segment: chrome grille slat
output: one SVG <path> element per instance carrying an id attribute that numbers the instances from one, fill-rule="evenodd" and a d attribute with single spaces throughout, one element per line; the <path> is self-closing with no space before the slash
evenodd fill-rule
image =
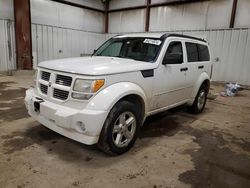
<path id="1" fill-rule="evenodd" d="M 41 79 L 47 81 L 49 81 L 51 73 L 50 72 L 42 71 L 41 72 Z"/>
<path id="2" fill-rule="evenodd" d="M 48 86 L 44 85 L 45 84 L 40 84 L 40 90 L 42 93 L 47 95 L 48 90 Z"/>
<path id="3" fill-rule="evenodd" d="M 72 77 L 68 76 L 60 75 L 58 74 L 56 77 L 56 84 L 61 85 L 67 86 L 70 87 L 72 82 Z"/>

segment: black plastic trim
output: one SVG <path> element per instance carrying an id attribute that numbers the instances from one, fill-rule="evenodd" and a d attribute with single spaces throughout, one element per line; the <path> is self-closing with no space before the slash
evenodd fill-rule
<path id="1" fill-rule="evenodd" d="M 180 34 L 171 34 L 165 33 L 167 34 L 164 34 L 159 38 L 164 39 L 165 39 L 169 37 L 178 37 L 192 39 L 204 42 L 208 42 L 207 41 L 201 38 L 194 37 Z"/>
<path id="2" fill-rule="evenodd" d="M 141 72 L 144 78 L 151 77 L 155 76 L 154 75 L 154 70 L 152 69 L 148 69 L 150 70 L 142 70 Z"/>

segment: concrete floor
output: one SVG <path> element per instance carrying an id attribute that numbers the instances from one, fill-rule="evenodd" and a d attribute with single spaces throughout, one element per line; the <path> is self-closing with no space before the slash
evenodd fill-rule
<path id="1" fill-rule="evenodd" d="M 97 150 L 94 146 L 86 146 L 70 140 L 42 126 L 27 115 L 23 102 L 25 88 L 32 84 L 31 76 L 16 75 L 11 77 L 0 76 L 0 181 L 0 187 L 103 187 L 181 187 L 250 187 L 250 91 L 241 91 L 237 97 L 218 97 L 214 100 L 209 100 L 204 112 L 199 115 L 189 115 L 183 107 L 148 118 L 142 130 L 141 135 L 132 150 L 122 156 L 110 157 Z M 213 93 L 223 90 L 223 87 L 212 85 Z"/>

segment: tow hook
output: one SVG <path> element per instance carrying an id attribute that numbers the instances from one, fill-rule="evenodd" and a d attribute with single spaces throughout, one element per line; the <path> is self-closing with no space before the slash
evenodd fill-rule
<path id="1" fill-rule="evenodd" d="M 34 103 L 34 108 L 35 112 L 39 112 L 40 110 L 40 103 L 44 102 L 44 100 L 40 98 L 36 97 Z"/>

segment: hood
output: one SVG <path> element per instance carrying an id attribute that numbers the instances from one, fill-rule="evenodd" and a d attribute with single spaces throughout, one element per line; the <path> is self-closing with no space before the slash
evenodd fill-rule
<path id="1" fill-rule="evenodd" d="M 75 74 L 90 75 L 103 75 L 120 73 L 127 72 L 138 71 L 143 70 L 152 69 L 153 65 L 152 63 L 133 60 L 131 59 L 118 58 L 112 57 L 96 56 L 92 56 L 94 57 L 88 57 L 70 58 L 54 60 L 46 61 L 39 63 L 38 67 L 54 70 L 73 73 Z"/>

